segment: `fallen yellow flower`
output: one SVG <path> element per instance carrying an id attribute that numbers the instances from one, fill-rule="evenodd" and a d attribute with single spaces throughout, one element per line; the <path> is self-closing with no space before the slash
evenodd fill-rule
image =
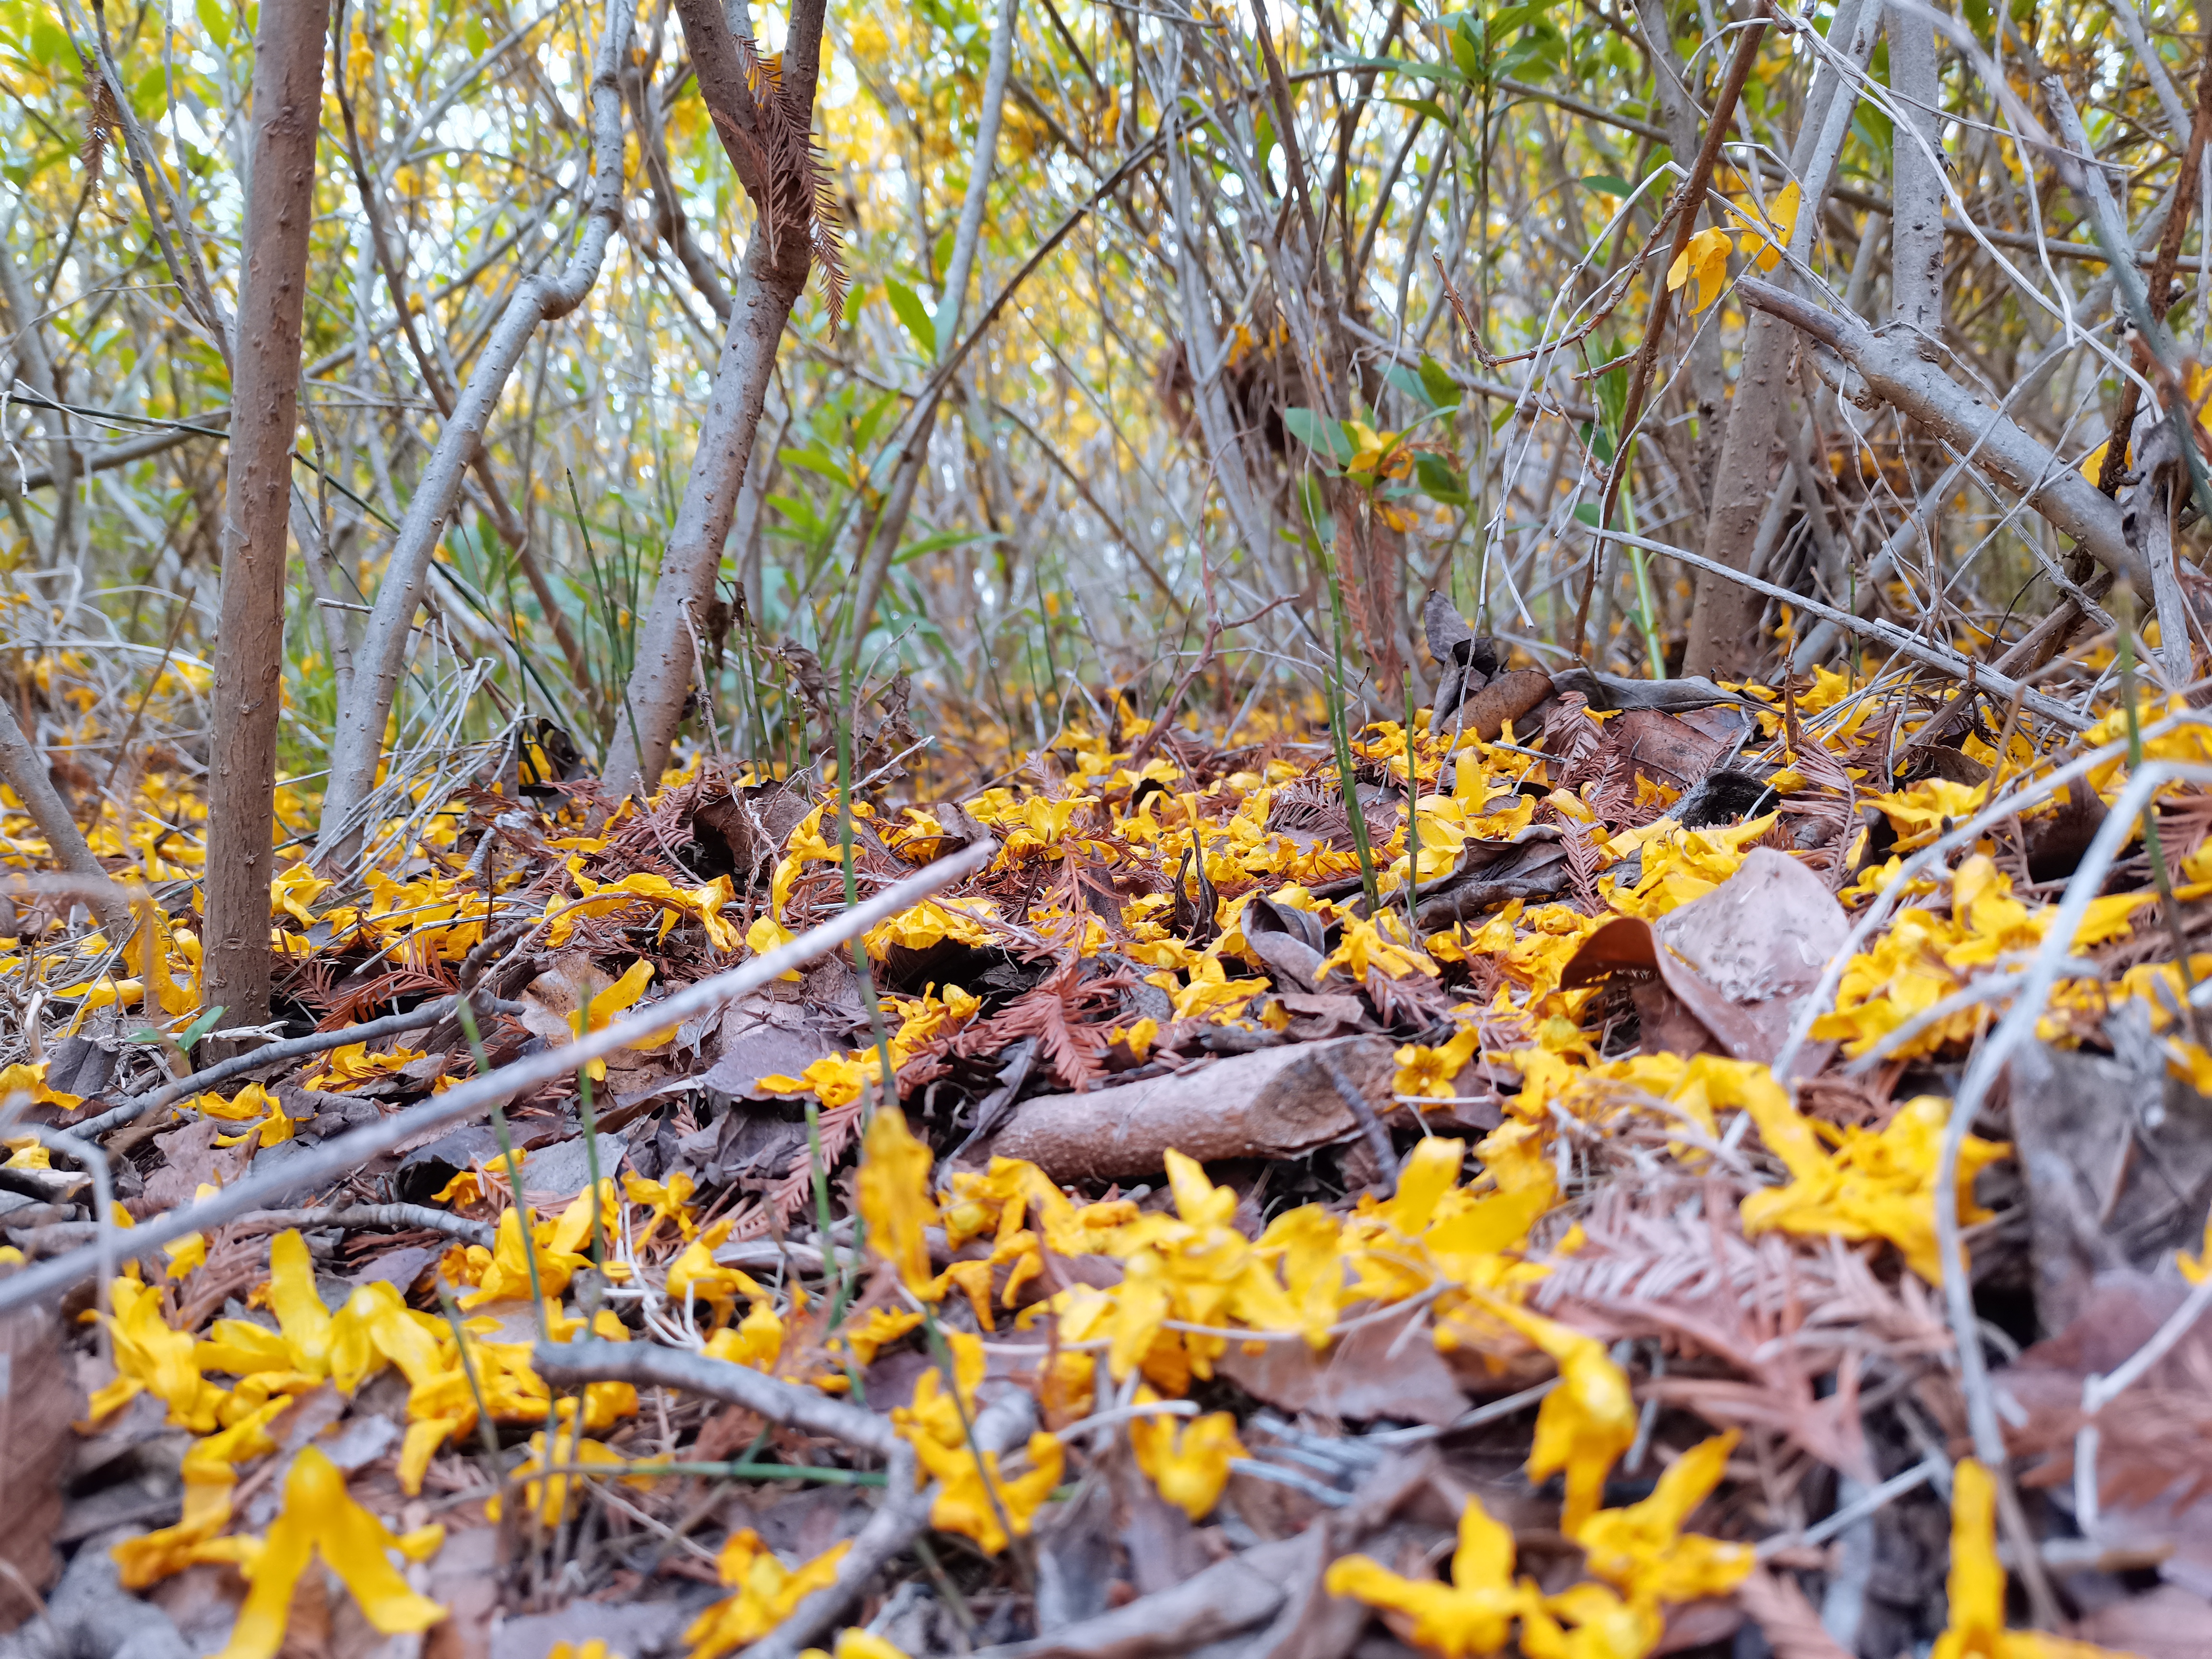
<path id="1" fill-rule="evenodd" d="M 686 1630 L 684 1639 L 690 1645 L 690 1659 L 714 1659 L 748 1645 L 775 1628 L 806 1595 L 835 1582 L 837 1565 L 850 1547 L 849 1540 L 840 1543 L 795 1571 L 787 1568 L 752 1529 L 733 1531 L 717 1559 L 718 1577 L 736 1592 L 706 1609 Z"/>
<path id="2" fill-rule="evenodd" d="M 1682 1455 L 1662 1474 L 1652 1494 L 1640 1502 L 1618 1510 L 1602 1510 L 1589 1517 L 1574 1537 L 1583 1547 L 1587 1571 L 1626 1594 L 1632 1601 L 1680 1602 L 1729 1593 L 1749 1574 L 1755 1564 L 1751 1547 L 1680 1532 L 1682 1523 L 1719 1483 L 1740 1432 L 1733 1431 L 1707 1439 Z"/>
<path id="3" fill-rule="evenodd" d="M 1515 1547 L 1511 1530 L 1488 1516 L 1479 1499 L 1470 1497 L 1461 1517 L 1450 1584 L 1401 1577 L 1364 1554 L 1347 1555 L 1331 1564 L 1324 1581 L 1329 1595 L 1350 1597 L 1372 1607 L 1400 1613 L 1411 1619 L 1413 1642 L 1448 1659 L 1497 1654 L 1505 1646 L 1516 1619 L 1526 1617 L 1535 1607 L 1537 1595 L 1528 1581 L 1514 1579 Z"/>
<path id="4" fill-rule="evenodd" d="M 1231 1461 L 1248 1455 L 1237 1435 L 1234 1414 L 1223 1410 L 1188 1419 L 1166 1414 L 1136 1417 L 1128 1424 L 1132 1449 L 1139 1469 L 1152 1480 L 1164 1499 L 1183 1510 L 1196 1523 L 1213 1509 L 1230 1477 Z M 1140 1385 L 1135 1399 L 1139 1404 L 1158 1403 L 1158 1395 Z"/>
<path id="5" fill-rule="evenodd" d="M 1755 1191 L 1742 1200 L 1741 1213 L 1747 1237 L 1774 1228 L 1797 1236 L 1886 1239 L 1897 1246 L 1913 1271 L 1930 1285 L 1940 1285 L 1942 1273 L 1935 1225 L 1935 1188 L 1941 1145 L 1950 1108 L 1940 1097 L 1922 1096 L 1905 1105 L 1879 1133 L 1856 1127 L 1826 1130 L 1839 1143 L 1832 1155 L 1820 1151 L 1804 1120 L 1784 1102 L 1759 1101 L 1748 1107 L 1764 1137 L 1794 1178 L 1787 1187 Z M 1966 1136 L 1957 1170 L 1958 1216 L 1963 1227 L 1988 1219 L 1991 1212 L 1976 1206 L 1972 1197 L 1974 1178 L 1983 1168 L 2010 1155 L 2010 1146 Z"/>
<path id="6" fill-rule="evenodd" d="M 285 1483 L 283 1509 L 259 1546 L 240 1551 L 240 1569 L 251 1586 L 221 1659 L 273 1659 L 282 1645 L 295 1588 L 315 1556 L 346 1585 L 370 1626 L 385 1635 L 418 1632 L 446 1618 L 446 1608 L 410 1589 L 386 1556 L 395 1549 L 413 1562 L 426 1559 L 442 1542 L 444 1528 L 434 1526 L 396 1539 L 378 1518 L 350 1498 L 340 1471 L 320 1449 L 310 1444 L 297 1454 Z"/>
<path id="7" fill-rule="evenodd" d="M 902 1110 L 888 1105 L 878 1110 L 863 1139 L 863 1154 L 856 1181 L 857 1204 L 866 1229 L 869 1249 L 894 1268 L 907 1288 L 919 1296 L 930 1291 L 932 1279 L 926 1229 L 939 1218 L 927 1187 L 933 1158 L 928 1147 L 911 1135 Z"/>
<path id="8" fill-rule="evenodd" d="M 1596 1510 L 1607 1476 L 1615 1461 L 1634 1442 L 1638 1418 L 1626 1377 L 1597 1340 L 1477 1290 L 1469 1294 L 1485 1311 L 1514 1328 L 1553 1359 L 1559 1368 L 1560 1385 L 1545 1397 L 1540 1408 L 1526 1473 L 1538 1482 L 1564 1470 L 1566 1487 L 1560 1529 L 1572 1538 Z"/>
<path id="9" fill-rule="evenodd" d="M 1948 1580 L 1948 1623 L 1934 1644 L 1930 1659 L 2126 1659 L 2110 1650 L 2039 1632 L 2008 1632 L 2003 1626 L 2007 1575 L 1997 1557 L 1995 1536 L 1996 1486 L 1986 1467 L 1972 1458 L 1958 1462 L 1953 1472 L 1952 1558 Z"/>

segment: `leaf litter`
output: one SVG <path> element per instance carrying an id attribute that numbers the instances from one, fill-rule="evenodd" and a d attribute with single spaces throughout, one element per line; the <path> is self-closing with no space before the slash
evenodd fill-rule
<path id="1" fill-rule="evenodd" d="M 12 1528 L 0 1552 L 10 1654 L 765 1656 L 1516 1653 L 1531 1656 L 2198 1654 L 2212 1623 L 2211 1334 L 2212 1058 L 2202 1029 L 2212 793 L 2169 776 L 2107 866 L 2091 849 L 2130 779 L 2212 760 L 2212 732 L 2181 699 L 2122 703 L 2078 738 L 2011 710 L 1959 719 L 1893 675 L 1730 687 L 1522 667 L 1431 595 L 1426 631 L 1444 686 L 1432 710 L 1346 735 L 1352 775 L 1292 729 L 1236 749 L 1113 708 L 1109 726 L 1064 732 L 1011 779 L 936 799 L 896 764 L 915 738 L 899 690 L 848 798 L 829 763 L 787 777 L 701 757 L 647 803 L 611 803 L 587 780 L 519 796 L 492 775 L 415 813 L 356 876 L 283 860 L 271 894 L 287 1040 L 211 1066 L 198 1012 L 190 837 L 142 847 L 97 825 L 107 867 L 173 897 L 118 939 L 43 911 L 9 947 L 0 1225 L 21 1294 L 0 1280 Z M 1950 1103 L 2041 960 L 2060 975 L 1972 1123 Z M 817 931 L 939 859 L 962 867 L 836 950 Z M 539 1081 L 455 1123 L 439 1097 L 537 1056 Z M 35 868 L 42 843 L 8 799 L 9 863 Z M 1971 1273 L 1966 1366 L 1946 1265 Z M 331 1180 L 320 1154 L 378 1143 Z"/>

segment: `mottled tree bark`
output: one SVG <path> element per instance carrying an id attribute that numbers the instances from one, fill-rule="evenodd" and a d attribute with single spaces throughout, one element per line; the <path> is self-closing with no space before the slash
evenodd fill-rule
<path id="1" fill-rule="evenodd" d="M 327 0 L 263 0 L 257 24 L 242 279 L 233 356 L 233 397 L 207 794 L 210 807 L 205 884 L 202 1003 L 226 1010 L 224 1025 L 258 1024 L 269 1018 L 274 773 L 282 693 L 284 587 L 306 276 L 320 111 Z"/>
<path id="2" fill-rule="evenodd" d="M 1796 339 L 1788 325 L 1767 313 L 1753 312 L 1745 328 L 1740 367 L 1711 492 L 1704 555 L 1738 573 L 1747 573 L 1759 522 L 1774 485 L 1771 471 L 1778 420 L 1788 398 L 1787 377 Z M 1789 252 L 1801 262 L 1811 248 L 1858 94 L 1825 64 L 1816 73 L 1806 116 L 1790 158 L 1790 170 L 1802 190 Z M 1765 649 L 1759 626 L 1765 598 L 1734 580 L 1703 574 L 1698 577 L 1683 672 L 1731 679 L 1748 672 Z M 1827 40 L 1859 69 L 1867 63 L 1881 14 L 1881 0 L 1842 0 Z M 1778 280 L 1790 280 L 1788 264 L 1777 270 Z"/>
<path id="3" fill-rule="evenodd" d="M 1906 107 L 1893 130 L 1893 209 L 1891 246 L 1893 314 L 1898 322 L 1934 340 L 1941 337 L 1943 315 L 1943 192 L 1941 173 L 1931 152 L 1940 155 L 1941 125 L 1936 110 L 1940 96 L 1936 50 L 1932 26 L 1915 5 L 1891 2 L 1886 24 L 1891 88 Z"/>
<path id="4" fill-rule="evenodd" d="M 811 246 L 805 234 L 775 219 L 788 210 L 777 194 L 790 184 L 760 170 L 769 147 L 760 137 L 763 116 L 748 89 L 735 39 L 714 0 L 676 0 L 700 91 L 757 215 L 738 279 L 708 409 L 699 428 L 690 476 L 664 553 L 649 610 L 638 632 L 635 664 L 623 703 L 618 706 L 604 779 L 613 790 L 645 795 L 658 783 L 682 719 L 695 666 L 690 634 L 712 594 L 737 502 L 745 479 L 781 334 L 813 265 Z M 799 0 L 791 15 L 782 73 L 794 121 L 811 122 L 818 67 L 824 0 Z"/>

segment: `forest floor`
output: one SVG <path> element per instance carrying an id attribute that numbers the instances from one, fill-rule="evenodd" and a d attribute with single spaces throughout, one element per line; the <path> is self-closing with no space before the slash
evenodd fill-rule
<path id="1" fill-rule="evenodd" d="M 2198 988 L 2212 977 L 2212 795 L 2170 768 L 2212 761 L 2212 732 L 2184 702 L 2118 705 L 2080 733 L 1885 675 L 1766 688 L 1505 672 L 1455 619 L 1436 638 L 1447 690 L 1414 723 L 1285 731 L 1232 749 L 1135 718 L 1061 735 L 999 787 L 911 806 L 903 709 L 878 704 L 852 733 L 858 799 L 823 765 L 781 779 L 707 757 L 642 806 L 498 771 L 424 800 L 357 880 L 330 881 L 287 854 L 275 890 L 283 1031 L 216 1064 L 196 1010 L 190 840 L 99 826 L 94 848 L 152 899 L 127 940 L 33 914 L 1 963 L 16 1003 L 7 1068 L 5 1478 L 17 1518 L 0 1536 L 0 1653 L 273 1656 L 797 1655 L 2061 1655 L 2068 1638 L 2157 1659 L 2212 1652 L 2212 1283 L 2199 1268 L 2212 1173 L 2212 1067 Z"/>

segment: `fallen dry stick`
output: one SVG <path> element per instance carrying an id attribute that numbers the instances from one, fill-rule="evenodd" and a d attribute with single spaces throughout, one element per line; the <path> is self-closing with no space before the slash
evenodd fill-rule
<path id="1" fill-rule="evenodd" d="M 784 1382 L 755 1370 L 702 1354 L 644 1343 L 585 1340 L 564 1343 L 539 1342 L 532 1363 L 550 1385 L 607 1381 L 678 1389 L 739 1406 L 775 1423 L 836 1439 L 880 1455 L 889 1456 L 897 1443 L 889 1419 L 810 1389 Z"/>
<path id="2" fill-rule="evenodd" d="M 1432 1447 L 1388 1456 L 1366 1477 L 1350 1507 L 1316 1520 L 1305 1533 L 1252 1547 L 1207 1568 L 1178 1586 L 1146 1596 L 1051 1635 L 978 1650 L 972 1659 L 1148 1659 L 1148 1656 L 1187 1653 L 1273 1620 L 1295 1594 L 1310 1588 L 1340 1552 L 1355 1547 L 1437 1469 L 1438 1461 Z"/>
<path id="3" fill-rule="evenodd" d="M 141 1223 L 128 1235 L 133 1253 L 229 1220 L 281 1195 L 336 1179 L 434 1125 L 459 1121 L 523 1091 L 575 1073 L 590 1060 L 620 1050 L 726 1003 L 805 964 L 982 866 L 993 854 L 988 847 L 965 849 L 930 866 L 782 946 L 642 1008 L 574 1042 L 542 1051 L 465 1083 L 410 1109 L 327 1141 L 277 1170 L 252 1171 L 228 1188 Z M 27 1304 L 93 1277 L 98 1268 L 97 1248 L 87 1248 L 28 1268 L 0 1283 L 0 1313 Z"/>
<path id="4" fill-rule="evenodd" d="M 772 1632 L 744 1650 L 746 1659 L 791 1659 L 828 1634 L 878 1569 L 911 1547 L 926 1526 L 940 1484 L 915 1491 L 915 1455 L 903 1441 L 898 1443 L 889 1462 L 885 1502 L 856 1535 L 839 1564 L 835 1582 L 804 1599 Z M 973 1438 L 978 1449 L 996 1456 L 1026 1438 L 1036 1421 L 1034 1401 L 1018 1390 L 988 1407 L 975 1420 Z"/>
<path id="5" fill-rule="evenodd" d="M 128 1123 L 148 1112 L 167 1106 L 188 1096 L 206 1092 L 229 1080 L 286 1061 L 434 1024 L 452 1012 L 459 999 L 447 998 L 373 1021 L 280 1042 L 231 1058 L 198 1073 L 129 1098 L 107 1111 L 70 1127 L 73 1133 L 88 1139 Z M 520 1013 L 524 1005 L 479 996 L 475 1004 L 478 1012 Z"/>
<path id="6" fill-rule="evenodd" d="M 1158 1174 L 1170 1147 L 1204 1163 L 1230 1158 L 1296 1157 L 1349 1137 L 1359 1126 L 1331 1076 L 1331 1064 L 1380 1115 L 1391 1109 L 1395 1048 L 1387 1037 L 1365 1036 L 1266 1049 L 1206 1064 L 1179 1074 L 1074 1094 L 1041 1097 L 1022 1103 L 988 1146 L 988 1153 L 1032 1161 L 1058 1182 Z"/>

